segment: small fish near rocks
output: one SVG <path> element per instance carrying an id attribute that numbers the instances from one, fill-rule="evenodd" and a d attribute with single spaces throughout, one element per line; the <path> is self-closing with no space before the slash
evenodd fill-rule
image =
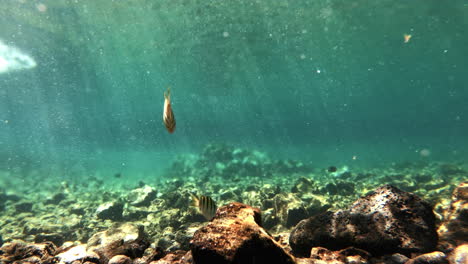
<path id="1" fill-rule="evenodd" d="M 241 203 L 234 202 L 219 208 L 212 222 L 196 231 L 190 243 L 190 247 L 194 264 L 201 264 L 206 263 L 229 264 L 240 263 L 244 264 L 257 263 L 282 264 L 295 264 L 294 257 L 287 253 L 261 226 L 261 217 L 260 210 Z"/>
<path id="2" fill-rule="evenodd" d="M 312 247 L 320 246 L 332 250 L 337 250 L 352 246 L 365 250 L 376 256 L 395 253 L 401 253 L 407 255 L 414 253 L 419 254 L 434 251 L 436 247 L 438 238 L 435 225 L 435 216 L 430 205 L 415 195 L 402 191 L 395 187 L 388 185 L 384 185 L 366 196 L 359 199 L 347 210 L 340 210 L 336 212 L 326 212 L 301 221 L 292 231 L 290 237 L 290 245 L 295 255 L 301 257 L 307 257 Z"/>

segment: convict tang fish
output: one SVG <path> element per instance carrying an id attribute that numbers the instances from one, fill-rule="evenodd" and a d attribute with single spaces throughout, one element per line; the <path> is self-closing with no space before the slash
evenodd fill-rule
<path id="1" fill-rule="evenodd" d="M 205 218 L 205 219 L 210 220 L 215 216 L 217 210 L 217 206 L 214 200 L 209 196 L 204 196 L 202 195 L 198 197 L 196 195 L 192 194 L 191 193 L 192 199 L 192 206 L 194 206 L 198 208 L 200 212 Z"/>
<path id="2" fill-rule="evenodd" d="M 169 87 L 165 93 L 164 91 L 164 96 L 165 100 L 164 103 L 163 120 L 164 124 L 169 133 L 173 133 L 175 131 L 176 123 L 173 111 L 172 110 L 170 98 L 170 89 Z"/>

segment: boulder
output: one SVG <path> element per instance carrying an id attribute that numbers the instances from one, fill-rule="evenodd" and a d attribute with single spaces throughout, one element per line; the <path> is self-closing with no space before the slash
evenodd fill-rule
<path id="1" fill-rule="evenodd" d="M 127 199 L 130 204 L 134 206 L 149 206 L 151 202 L 155 199 L 157 194 L 156 190 L 152 187 L 147 185 L 144 186 L 133 190 L 128 194 Z"/>
<path id="2" fill-rule="evenodd" d="M 108 263 L 111 264 L 132 264 L 132 260 L 127 256 L 123 255 L 116 255 L 111 258 Z"/>
<path id="3" fill-rule="evenodd" d="M 292 231 L 290 237 L 290 245 L 295 256 L 307 257 L 312 247 L 324 247 L 331 250 L 340 250 L 351 246 L 363 249 L 375 255 L 398 253 L 406 254 L 432 252 L 437 244 L 437 233 L 435 227 L 435 218 L 430 205 L 415 195 L 400 190 L 390 185 L 386 185 L 359 199 L 348 209 L 335 212 L 327 212 L 301 221 Z"/>
<path id="4" fill-rule="evenodd" d="M 140 258 L 135 259 L 133 262 L 135 264 L 145 264 L 158 260 L 162 258 L 166 255 L 166 252 L 162 249 L 158 247 L 154 248 L 152 247 L 148 247 L 144 252 L 142 257 Z"/>
<path id="5" fill-rule="evenodd" d="M 65 264 L 72 263 L 76 261 L 80 263 L 89 262 L 95 263 L 99 263 L 100 258 L 99 257 L 95 252 L 87 252 L 86 247 L 86 245 L 80 244 L 75 246 L 71 247 L 64 251 L 59 254 L 56 255 L 56 258 L 60 261 L 59 263 Z"/>
<path id="6" fill-rule="evenodd" d="M 420 255 L 406 262 L 405 264 L 448 264 L 447 258 L 445 254 L 444 253 L 439 251 L 435 251 L 435 252 L 428 253 Z"/>
<path id="7" fill-rule="evenodd" d="M 451 253 L 448 258 L 450 264 L 464 264 L 468 263 L 468 244 L 463 244 L 465 245 L 461 245 L 454 249 Z"/>
<path id="8" fill-rule="evenodd" d="M 162 258 L 155 261 L 150 262 L 150 264 L 190 264 L 194 263 L 190 251 L 186 252 L 181 250 L 177 250 L 168 254 Z"/>
<path id="9" fill-rule="evenodd" d="M 439 248 L 445 250 L 449 250 L 454 248 L 460 245 L 468 243 L 468 180 L 467 182 L 463 182 L 456 187 L 453 192 L 450 207 L 445 214 L 445 219 L 443 223 L 439 226 L 438 231 L 440 237 Z"/>
<path id="10" fill-rule="evenodd" d="M 390 255 L 384 257 L 384 262 L 382 263 L 389 264 L 402 264 L 406 263 L 409 259 L 407 256 L 397 253 Z"/>
<path id="11" fill-rule="evenodd" d="M 212 222 L 196 231 L 193 238 L 190 242 L 190 248 L 194 263 L 218 263 L 216 264 L 241 263 L 245 264 L 252 263 L 294 263 L 294 258 L 290 255 L 262 228 L 260 210 L 237 202 L 219 208 Z"/>
<path id="12" fill-rule="evenodd" d="M 27 244 L 21 241 L 14 241 L 16 242 L 6 243 L 0 248 L 0 263 L 40 263 L 53 263 L 54 255 L 57 249 L 55 245 L 51 242 L 39 243 Z"/>
<path id="13" fill-rule="evenodd" d="M 62 263 L 71 263 L 76 260 L 81 260 L 85 258 L 86 256 L 86 245 L 84 245 L 80 244 L 80 245 L 73 246 L 56 255 L 56 258 Z"/>
<path id="14" fill-rule="evenodd" d="M 120 202 L 108 202 L 101 204 L 96 210 L 96 214 L 99 219 L 103 219 L 103 220 L 107 219 L 111 220 L 118 221 L 123 219 L 123 214 L 124 204 Z"/>
<path id="15" fill-rule="evenodd" d="M 139 258 L 143 256 L 145 249 L 149 247 L 149 243 L 146 239 L 143 232 L 143 228 L 132 224 L 127 223 L 117 227 L 115 227 L 95 234 L 87 241 L 87 251 L 97 253 L 101 259 L 101 263 L 108 263 L 111 258 L 117 255 L 124 255 L 133 258 Z"/>
<path id="16" fill-rule="evenodd" d="M 326 263 L 345 264 L 362 264 L 369 263 L 370 255 L 369 253 L 363 250 L 351 247 L 342 250 L 336 251 L 332 251 L 325 248 L 319 247 L 313 247 L 310 254 L 310 258 L 316 262 Z"/>

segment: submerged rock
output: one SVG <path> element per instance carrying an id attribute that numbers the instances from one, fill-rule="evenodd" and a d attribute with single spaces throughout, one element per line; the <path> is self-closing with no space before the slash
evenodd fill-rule
<path id="1" fill-rule="evenodd" d="M 138 258 L 143 256 L 145 249 L 149 247 L 149 243 L 146 239 L 143 232 L 143 228 L 130 224 L 122 224 L 121 226 L 109 229 L 105 231 L 94 234 L 89 240 L 87 244 L 87 251 L 91 251 L 98 254 L 102 263 L 107 263 L 113 257 L 117 255 L 124 255 L 133 258 Z"/>
<path id="2" fill-rule="evenodd" d="M 440 240 L 439 247 L 445 250 L 452 249 L 459 245 L 468 243 L 468 182 L 463 182 L 457 186 L 453 192 L 450 207 L 446 213 L 445 220 L 438 229 Z"/>
<path id="3" fill-rule="evenodd" d="M 136 206 L 147 206 L 155 199 L 157 194 L 156 190 L 152 187 L 147 185 L 143 186 L 143 187 L 132 190 L 127 197 L 127 199 L 131 205 Z"/>
<path id="4" fill-rule="evenodd" d="M 448 262 L 446 256 L 443 252 L 437 251 L 429 253 L 420 255 L 406 262 L 405 264 L 448 264 Z"/>
<path id="5" fill-rule="evenodd" d="M 103 204 L 102 204 L 96 209 L 96 213 L 97 217 L 104 220 L 106 219 L 115 220 L 117 221 L 122 220 L 123 216 L 124 204 L 119 202 L 108 202 Z"/>
<path id="6" fill-rule="evenodd" d="M 296 256 L 307 257 L 313 246 L 320 246 L 333 250 L 337 250 L 352 246 L 366 250 L 375 255 L 398 253 L 408 254 L 413 253 L 423 253 L 433 251 L 437 243 L 437 235 L 435 227 L 435 217 L 429 204 L 413 194 L 402 191 L 390 185 L 386 185 L 379 188 L 370 194 L 357 200 L 348 210 L 340 210 L 336 212 L 327 212 L 301 221 L 293 230 L 290 237 L 290 244 Z"/>
<path id="7" fill-rule="evenodd" d="M 313 263 L 322 263 L 345 264 L 365 264 L 369 263 L 369 260 L 371 256 L 369 253 L 363 250 L 351 247 L 342 250 L 336 251 L 332 251 L 325 248 L 319 247 L 315 247 L 311 250 L 309 259 L 313 260 L 312 264 Z"/>
<path id="8" fill-rule="evenodd" d="M 22 201 L 24 202 L 19 202 L 15 204 L 15 209 L 18 213 L 23 212 L 32 212 L 33 204 L 32 202 L 26 201 Z"/>
<path id="9" fill-rule="evenodd" d="M 468 263 L 468 244 L 464 244 L 464 245 L 459 246 L 450 254 L 448 259 L 450 264 L 464 264 Z"/>
<path id="10" fill-rule="evenodd" d="M 23 242 L 19 241 L 4 244 L 0 249 L 0 263 L 4 264 L 15 263 L 54 263 L 54 255 L 57 249 L 53 243 L 49 242 L 43 243 L 27 244 Z"/>
<path id="11" fill-rule="evenodd" d="M 261 226 L 261 219 L 260 210 L 241 203 L 233 203 L 219 208 L 215 217 L 208 225 L 196 231 L 193 238 L 190 243 L 190 248 L 194 263 L 217 263 L 219 264 L 228 263 L 294 263 L 294 258 L 286 252 L 282 248 Z"/>
<path id="12" fill-rule="evenodd" d="M 110 259 L 108 263 L 111 264 L 132 264 L 132 260 L 127 256 L 123 255 L 116 255 Z"/>
<path id="13" fill-rule="evenodd" d="M 190 264 L 194 263 L 192 257 L 191 252 L 186 252 L 181 250 L 177 250 L 179 251 L 172 252 L 166 255 L 162 258 L 155 261 L 150 262 L 150 264 Z"/>
<path id="14" fill-rule="evenodd" d="M 80 263 L 84 263 L 88 262 L 95 263 L 99 263 L 100 258 L 97 254 L 97 253 L 90 251 L 88 252 L 86 249 L 86 245 L 82 244 L 79 244 L 64 251 L 56 256 L 56 257 L 60 262 L 61 263 L 72 263 L 77 261 Z"/>

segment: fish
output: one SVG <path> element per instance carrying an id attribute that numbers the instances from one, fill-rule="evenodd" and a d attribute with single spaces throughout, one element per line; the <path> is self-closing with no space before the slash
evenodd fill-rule
<path id="1" fill-rule="evenodd" d="M 173 111 L 171 106 L 170 95 L 170 88 L 169 86 L 167 90 L 164 94 L 165 101 L 164 102 L 163 121 L 166 128 L 169 133 L 172 134 L 175 130 L 176 126 L 176 122 Z"/>
<path id="2" fill-rule="evenodd" d="M 192 206 L 194 206 L 198 208 L 200 212 L 205 218 L 206 220 L 210 221 L 215 215 L 217 210 L 217 206 L 214 200 L 209 196 L 204 196 L 202 195 L 198 197 L 196 195 L 192 194 Z"/>

